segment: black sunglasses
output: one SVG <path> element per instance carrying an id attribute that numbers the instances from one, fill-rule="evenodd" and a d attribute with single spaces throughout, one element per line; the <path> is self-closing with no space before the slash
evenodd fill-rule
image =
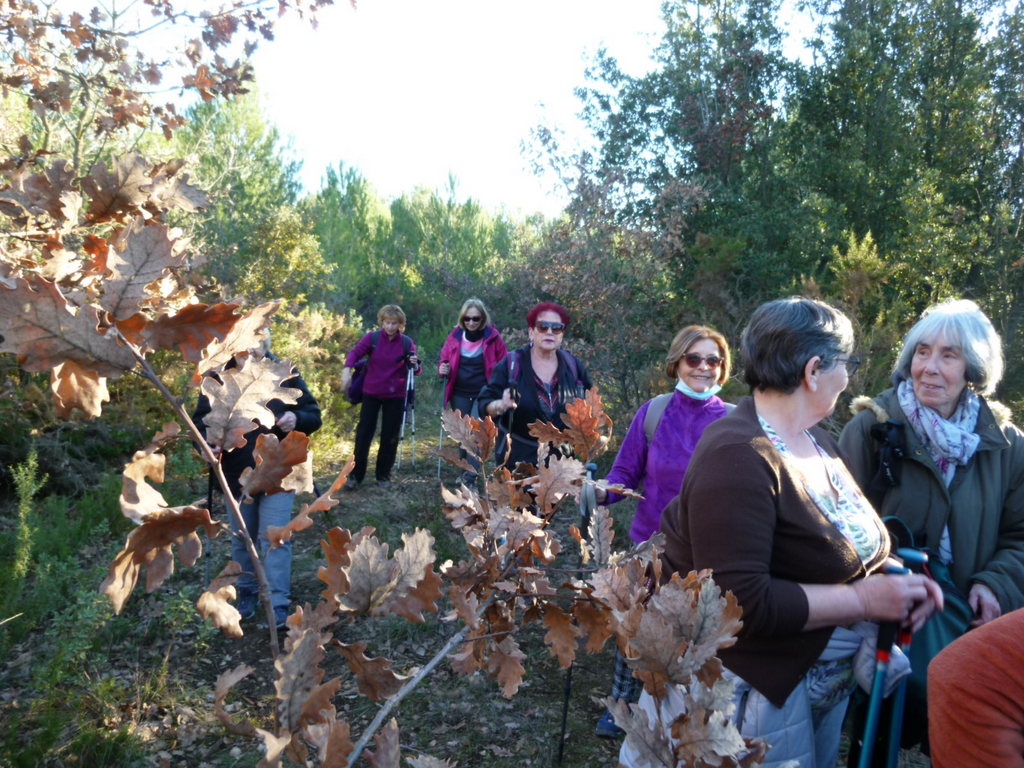
<path id="1" fill-rule="evenodd" d="M 463 323 L 476 322 L 481 322 L 484 318 L 481 316 L 463 316 L 461 319 Z"/>
<path id="2" fill-rule="evenodd" d="M 538 321 L 535 325 L 536 328 L 541 331 L 550 331 L 556 334 L 562 333 L 566 327 L 564 323 L 547 321 Z"/>
<path id="3" fill-rule="evenodd" d="M 689 353 L 682 356 L 682 358 L 690 368 L 698 368 L 702 362 L 706 364 L 709 369 L 716 369 L 724 362 L 723 358 L 716 355 L 709 355 L 705 357 L 695 353 Z"/>

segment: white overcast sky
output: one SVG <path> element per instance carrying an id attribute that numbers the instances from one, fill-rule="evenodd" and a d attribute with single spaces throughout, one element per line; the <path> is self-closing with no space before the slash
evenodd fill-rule
<path id="1" fill-rule="evenodd" d="M 602 44 L 630 72 L 638 74 L 649 69 L 649 56 L 661 35 L 660 0 L 360 0 L 355 10 L 344 0 L 322 12 L 318 30 L 310 30 L 306 22 L 287 20 L 279 26 L 275 42 L 262 45 L 255 57 L 257 83 L 268 118 L 293 145 L 294 156 L 303 161 L 302 181 L 308 192 L 319 190 L 326 168 L 341 163 L 358 170 L 388 200 L 418 187 L 445 191 L 450 173 L 456 178 L 458 199 L 473 198 L 492 211 L 503 206 L 511 212 L 557 214 L 565 200 L 549 193 L 553 184 L 533 177 L 520 147 L 539 122 L 565 131 L 570 138 L 580 133 L 574 88 L 584 84 L 584 69 Z"/>

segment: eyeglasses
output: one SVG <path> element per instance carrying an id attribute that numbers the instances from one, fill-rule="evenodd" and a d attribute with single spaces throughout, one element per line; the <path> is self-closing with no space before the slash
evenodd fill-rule
<path id="1" fill-rule="evenodd" d="M 690 368 L 698 368 L 704 362 L 709 369 L 716 369 L 724 362 L 723 358 L 716 355 L 709 355 L 705 357 L 695 353 L 689 353 L 682 356 L 682 358 Z"/>
<path id="2" fill-rule="evenodd" d="M 539 321 L 535 324 L 535 328 L 543 332 L 549 331 L 555 334 L 561 334 L 565 328 L 565 324 L 560 322 Z"/>
<path id="3" fill-rule="evenodd" d="M 853 376 L 860 365 L 862 361 L 859 358 L 851 357 L 845 358 L 837 358 L 836 362 L 844 363 L 848 375 Z"/>
<path id="4" fill-rule="evenodd" d="M 463 316 L 461 319 L 463 323 L 477 322 L 481 322 L 483 320 L 482 316 Z"/>

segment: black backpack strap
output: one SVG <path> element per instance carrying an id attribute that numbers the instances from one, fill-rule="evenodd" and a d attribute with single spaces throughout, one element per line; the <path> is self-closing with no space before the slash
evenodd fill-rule
<path id="1" fill-rule="evenodd" d="M 557 353 L 567 375 L 563 377 L 564 381 L 571 383 L 573 396 L 579 398 L 583 398 L 585 394 L 583 383 L 579 376 L 579 364 L 575 356 L 567 351 L 559 349 Z M 567 397 L 566 400 L 572 399 Z"/>
<path id="2" fill-rule="evenodd" d="M 870 427 L 870 435 L 878 445 L 878 466 L 866 489 L 867 497 L 878 510 L 889 489 L 899 485 L 902 462 L 906 454 L 906 444 L 904 432 L 904 424 L 890 419 L 879 421 Z"/>

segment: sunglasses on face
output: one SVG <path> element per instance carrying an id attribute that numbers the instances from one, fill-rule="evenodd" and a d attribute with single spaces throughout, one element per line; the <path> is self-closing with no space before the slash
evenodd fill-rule
<path id="1" fill-rule="evenodd" d="M 555 334 L 561 334 L 565 328 L 565 324 L 560 322 L 538 321 L 535 326 L 536 329 L 543 332 L 547 332 L 549 331 Z"/>
<path id="2" fill-rule="evenodd" d="M 461 319 L 463 323 L 478 322 L 482 322 L 482 316 L 463 316 Z"/>
<path id="3" fill-rule="evenodd" d="M 705 357 L 695 353 L 689 353 L 682 356 L 682 358 L 690 368 L 698 368 L 702 362 L 706 364 L 709 369 L 716 369 L 724 362 L 723 358 L 716 355 L 709 355 Z"/>

